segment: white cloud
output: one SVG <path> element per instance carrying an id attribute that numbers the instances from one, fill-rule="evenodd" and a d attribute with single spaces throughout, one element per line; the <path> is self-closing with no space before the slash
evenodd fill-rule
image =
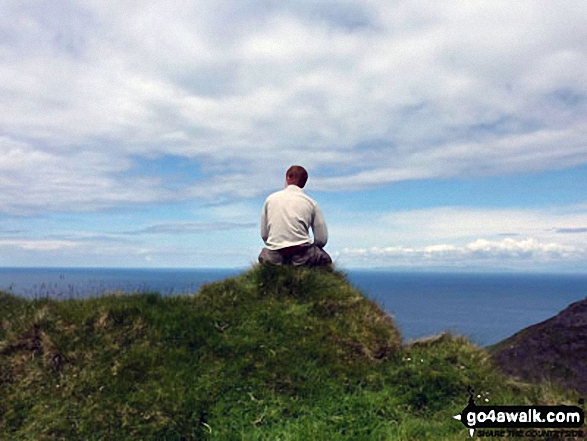
<path id="1" fill-rule="evenodd" d="M 586 249 L 577 249 L 576 247 L 554 243 L 542 243 L 533 238 L 527 238 L 519 240 L 510 238 L 506 238 L 501 241 L 494 241 L 483 239 L 479 239 L 469 244 L 465 247 L 465 251 L 476 256 L 485 257 L 495 257 L 500 258 L 504 257 L 519 258 L 537 258 L 541 259 L 575 257 L 584 256 Z"/>
<path id="2" fill-rule="evenodd" d="M 479 239 L 461 246 L 449 244 L 439 244 L 422 247 L 382 247 L 360 248 L 346 248 L 338 253 L 339 261 L 357 265 L 366 264 L 371 265 L 425 267 L 473 267 L 477 266 L 496 269 L 506 267 L 514 269 L 538 267 L 547 264 L 563 265 L 568 264 L 584 264 L 587 259 L 587 247 L 584 243 L 580 246 L 572 246 L 551 242 L 545 243 L 533 238 L 527 238 L 519 239 L 508 238 L 500 240 Z"/>
<path id="3" fill-rule="evenodd" d="M 283 168 L 295 161 L 319 169 L 330 169 L 332 178 L 316 175 L 316 189 L 335 189 L 341 174 L 349 190 L 400 180 L 501 173 L 569 167 L 587 162 L 585 135 L 587 96 L 587 34 L 585 9 L 570 1 L 451 1 L 433 4 L 428 1 L 315 3 L 311 2 L 172 2 L 174 3 L 98 1 L 80 2 L 3 2 L 0 12 L 0 131 L 5 143 L 21 145 L 1 152 L 0 165 L 13 175 L 0 179 L 3 212 L 30 212 L 96 210 L 111 206 L 188 198 L 201 199 L 243 198 L 260 195 L 282 179 Z M 212 172 L 195 186 L 186 182 L 182 192 L 167 192 L 165 179 L 129 180 L 125 173 L 135 165 L 134 158 L 167 154 L 196 158 Z M 24 159 L 53 175 L 48 185 L 34 184 L 34 167 L 14 163 Z M 243 185 L 243 169 L 249 182 L 258 182 L 253 186 Z"/>
<path id="4" fill-rule="evenodd" d="M 0 249 L 5 248 L 16 248 L 28 251 L 52 251 L 83 246 L 85 245 L 81 242 L 62 240 L 43 240 L 21 239 L 0 239 Z"/>
<path id="5" fill-rule="evenodd" d="M 563 248 L 587 249 L 587 235 L 583 232 L 587 225 L 587 212 L 581 205 L 537 209 L 503 209 L 456 207 L 443 207 L 376 214 L 368 214 L 370 222 L 360 222 L 361 216 L 337 219 L 331 219 L 329 226 L 332 247 L 339 250 L 346 249 L 357 249 L 416 250 L 438 253 L 467 249 L 470 255 L 474 251 L 482 252 L 486 246 L 487 251 L 497 251 L 496 243 L 506 250 L 509 245 L 511 253 L 515 251 L 523 255 L 522 246 L 532 247 L 535 242 L 524 242 L 528 237 L 540 244 L 556 244 L 562 247 L 560 257 L 564 257 Z"/>
<path id="6" fill-rule="evenodd" d="M 175 222 L 173 223 L 166 223 L 151 225 L 147 227 L 122 233 L 126 235 L 162 234 L 163 235 L 190 234 L 207 233 L 205 232 L 247 229 L 256 227 L 257 225 L 253 223 L 221 222 Z"/>
<path id="7" fill-rule="evenodd" d="M 329 248 L 338 258 L 340 263 L 347 266 L 369 266 L 458 267 L 475 266 L 489 268 L 535 269 L 539 267 L 552 270 L 572 266 L 578 269 L 587 264 L 587 212 L 583 205 L 529 209 L 509 209 L 450 207 L 442 207 L 368 215 L 371 221 L 361 223 L 353 217 L 343 220 L 332 220 L 329 226 L 331 239 Z"/>
<path id="8" fill-rule="evenodd" d="M 21 215 L 49 211 L 91 211 L 110 207 L 114 205 L 147 203 L 171 199 L 170 195 L 159 187 L 160 182 L 158 178 L 139 178 L 121 177 L 130 167 L 130 161 L 123 158 L 116 158 L 98 151 L 84 150 L 59 152 L 45 151 L 24 142 L 15 142 L 5 137 L 0 137 L 0 213 Z"/>
<path id="9" fill-rule="evenodd" d="M 170 243 L 147 242 L 138 237 L 136 241 L 118 240 L 114 242 L 109 238 L 95 236 L 69 240 L 63 239 L 0 239 L 0 266 L 32 266 L 30 265 L 57 267 L 130 267 L 144 266 L 155 267 L 244 267 L 255 260 L 258 249 L 246 248 L 236 246 L 221 247 L 202 244 L 189 240 L 184 243 Z"/>

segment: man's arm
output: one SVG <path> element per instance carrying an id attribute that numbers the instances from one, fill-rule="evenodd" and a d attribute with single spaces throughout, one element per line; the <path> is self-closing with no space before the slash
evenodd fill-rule
<path id="1" fill-rule="evenodd" d="M 326 223 L 323 215 L 319 207 L 316 205 L 314 220 L 312 227 L 314 238 L 314 244 L 321 248 L 325 246 L 327 242 L 328 238 L 328 233 Z"/>
<path id="2" fill-rule="evenodd" d="M 267 202 L 265 202 L 262 209 L 260 226 L 261 236 L 264 242 L 266 243 L 268 238 L 269 233 L 267 225 Z"/>

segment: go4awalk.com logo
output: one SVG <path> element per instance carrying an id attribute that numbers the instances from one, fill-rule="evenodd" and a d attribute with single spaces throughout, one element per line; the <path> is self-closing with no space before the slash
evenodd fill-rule
<path id="1" fill-rule="evenodd" d="M 546 435 L 554 438 L 583 437 L 582 427 L 585 421 L 583 409 L 577 406 L 567 406 L 563 405 L 551 406 L 515 406 L 475 405 L 472 389 L 469 389 L 469 402 L 459 415 L 452 417 L 462 422 L 469 430 L 469 435 L 473 437 L 476 429 L 482 429 L 478 432 L 479 436 L 503 436 L 521 437 Z M 536 429 L 552 429 L 547 431 L 536 430 Z M 485 430 L 498 428 L 502 430 Z"/>

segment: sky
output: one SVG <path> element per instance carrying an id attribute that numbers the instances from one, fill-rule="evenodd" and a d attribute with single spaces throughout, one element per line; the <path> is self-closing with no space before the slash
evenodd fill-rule
<path id="1" fill-rule="evenodd" d="M 294 163 L 306 167 L 310 176 L 305 191 L 321 205 L 331 237 L 326 248 L 340 268 L 383 268 L 411 270 L 587 272 L 587 5 L 584 1 L 500 0 L 395 1 L 223 0 L 207 1 L 5 0 L 0 3 L 0 267 L 246 267 L 255 262 L 263 245 L 258 228 L 263 199 L 283 187 L 285 170 Z"/>

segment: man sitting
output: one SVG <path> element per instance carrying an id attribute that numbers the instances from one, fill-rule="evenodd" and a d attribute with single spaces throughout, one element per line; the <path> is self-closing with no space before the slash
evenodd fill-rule
<path id="1" fill-rule="evenodd" d="M 308 178 L 307 172 L 303 167 L 294 165 L 287 170 L 285 189 L 271 194 L 266 200 L 263 207 L 261 218 L 261 236 L 267 246 L 259 254 L 259 262 L 280 265 L 290 264 L 296 266 L 304 265 L 311 266 L 330 266 L 332 262 L 331 258 L 323 249 L 327 242 L 328 236 L 326 224 L 321 211 L 316 202 L 304 193 L 302 189 L 305 185 Z M 312 241 L 309 235 L 310 227 L 313 232 L 314 240 Z"/>

